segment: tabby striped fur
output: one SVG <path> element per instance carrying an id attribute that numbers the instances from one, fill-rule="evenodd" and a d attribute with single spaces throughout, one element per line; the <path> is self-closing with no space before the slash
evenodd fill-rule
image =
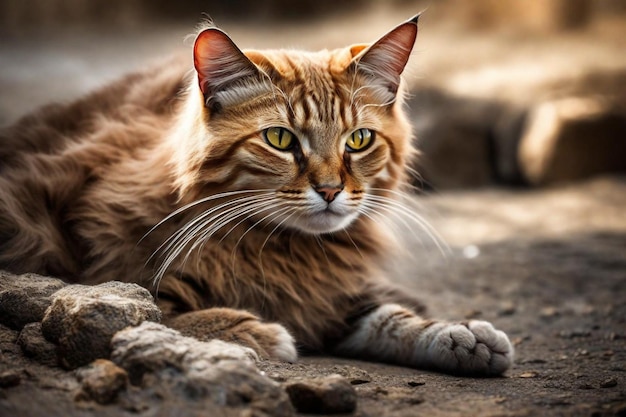
<path id="1" fill-rule="evenodd" d="M 194 45 L 194 72 L 178 60 L 127 77 L 70 105 L 47 107 L 0 132 L 0 267 L 17 273 L 38 272 L 84 283 L 122 280 L 140 283 L 153 291 L 171 326 L 200 339 L 219 338 L 251 347 L 262 357 L 295 361 L 296 349 L 325 351 L 453 372 L 500 374 L 511 365 L 512 348 L 506 336 L 486 323 L 450 324 L 421 319 L 419 304 L 388 284 L 378 266 L 393 245 L 383 218 L 395 216 L 424 228 L 424 222 L 400 202 L 408 161 L 413 155 L 410 126 L 404 112 L 400 76 L 409 58 L 417 32 L 416 18 L 398 26 L 373 44 L 316 52 L 278 50 L 242 52 L 225 33 L 215 27 L 202 30 Z M 272 127 L 292 133 L 295 141 L 287 151 L 271 147 L 264 132 Z M 346 147 L 349 136 L 360 128 L 372 132 L 372 143 L 357 152 Z"/>

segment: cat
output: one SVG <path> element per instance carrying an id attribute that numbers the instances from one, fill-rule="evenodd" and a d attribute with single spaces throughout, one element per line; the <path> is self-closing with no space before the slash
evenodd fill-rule
<path id="1" fill-rule="evenodd" d="M 401 211 L 408 162 L 414 155 L 411 128 L 404 110 L 401 77 L 417 37 L 418 15 L 391 30 L 374 43 L 316 52 L 281 50 L 241 50 L 222 29 L 210 25 L 198 33 L 193 49 L 193 64 L 176 60 L 130 75 L 71 104 L 47 106 L 0 132 L 0 268 L 16 273 L 36 272 L 88 284 L 119 280 L 139 283 L 152 291 L 168 325 L 200 340 L 216 338 L 253 348 L 261 358 L 295 362 L 299 352 L 315 351 L 461 374 L 500 375 L 512 365 L 513 349 L 506 335 L 484 320 L 453 323 L 423 318 L 421 304 L 386 280 L 379 266 L 394 247 L 383 215 Z"/>

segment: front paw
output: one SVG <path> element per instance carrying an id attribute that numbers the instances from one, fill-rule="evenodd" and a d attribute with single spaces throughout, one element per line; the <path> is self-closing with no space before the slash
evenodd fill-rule
<path id="1" fill-rule="evenodd" d="M 440 369 L 454 373 L 481 375 L 500 375 L 511 366 L 513 361 L 514 349 L 505 333 L 494 328 L 490 322 L 473 320 L 466 324 L 447 324 L 437 332 L 428 347 L 428 357 L 431 364 Z"/>
<path id="2" fill-rule="evenodd" d="M 256 316 L 246 311 L 224 308 L 211 309 L 189 312 L 176 317 L 166 323 L 171 327 L 179 331 L 184 335 L 205 341 L 216 339 L 234 343 L 248 347 L 254 350 L 260 358 L 292 362 L 297 361 L 297 353 L 294 339 L 291 335 L 282 325 L 275 323 L 265 323 Z"/>

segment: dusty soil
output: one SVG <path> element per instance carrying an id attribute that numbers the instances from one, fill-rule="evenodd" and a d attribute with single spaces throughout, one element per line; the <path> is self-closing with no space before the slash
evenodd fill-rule
<path id="1" fill-rule="evenodd" d="M 259 367 L 278 382 L 298 376 L 316 376 L 340 373 L 352 381 L 358 394 L 357 416 L 473 415 L 524 416 L 545 415 L 626 416 L 626 178 L 606 178 L 543 190 L 491 189 L 415 197 L 409 204 L 427 218 L 448 245 L 441 251 L 423 231 L 410 232 L 404 237 L 411 256 L 390 263 L 390 275 L 425 300 L 431 316 L 450 319 L 478 318 L 491 321 L 511 336 L 517 351 L 515 365 L 504 377 L 488 379 L 463 378 L 399 367 L 326 357 L 306 357 L 296 364 L 262 363 Z M 68 99 L 178 48 L 189 28 L 174 27 L 144 32 L 142 36 L 114 35 L 102 40 L 96 33 L 41 39 L 11 39 L 0 44 L 0 125 L 51 99 Z M 75 374 L 24 359 L 16 342 L 17 332 L 0 327 L 0 409 L 0 416 L 105 415 L 184 415 L 184 404 L 130 410 L 118 404 L 105 407 L 73 401 L 77 387 Z M 526 90 L 522 82 L 512 84 L 490 74 L 507 74 L 494 68 L 512 69 L 512 76 L 561 77 L 563 72 L 531 71 L 508 46 L 509 38 L 499 38 L 484 47 L 487 34 L 464 39 L 421 28 L 415 85 L 428 84 L 427 77 L 464 95 L 501 90 L 503 83 L 511 87 L 510 96 Z M 374 13 L 354 30 L 347 30 L 335 20 L 313 27 L 287 27 L 280 37 L 267 31 L 259 38 L 257 28 L 235 27 L 228 31 L 245 46 L 275 47 L 288 45 L 314 48 L 372 39 L 408 15 Z M 575 36 L 564 39 L 534 39 L 520 49 L 529 53 L 523 62 L 534 63 L 559 48 L 577 52 L 558 62 L 561 68 L 579 68 L 577 59 L 584 56 L 589 65 L 614 68 L 623 65 L 624 55 L 614 52 L 622 44 L 609 27 L 594 28 L 603 43 Z M 461 64 L 470 69 L 462 74 L 454 72 Z M 488 88 L 478 88 L 480 79 L 484 79 Z M 492 63 L 480 70 L 478 62 Z M 525 85 L 540 82 L 534 77 Z"/>

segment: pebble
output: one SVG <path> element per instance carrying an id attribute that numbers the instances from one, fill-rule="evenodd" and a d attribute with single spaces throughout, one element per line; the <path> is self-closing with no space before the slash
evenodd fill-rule
<path id="1" fill-rule="evenodd" d="M 76 376 L 81 384 L 81 390 L 77 396 L 77 399 L 89 398 L 100 404 L 108 404 L 114 401 L 118 394 L 128 386 L 128 375 L 126 371 L 108 360 L 102 359 L 98 359 L 87 366 L 79 369 Z"/>
<path id="2" fill-rule="evenodd" d="M 360 385 L 370 383 L 372 380 L 371 376 L 365 371 L 359 368 L 350 366 L 341 367 L 337 366 L 332 368 L 331 372 L 336 373 L 344 377 L 349 380 L 352 385 Z"/>
<path id="3" fill-rule="evenodd" d="M 519 378 L 535 378 L 539 375 L 538 372 L 534 371 L 527 371 L 529 372 L 525 372 L 519 375 Z"/>
<path id="4" fill-rule="evenodd" d="M 8 388 L 16 386 L 21 383 L 21 378 L 20 371 L 16 370 L 11 370 L 0 373 L 0 388 Z"/>
<path id="5" fill-rule="evenodd" d="M 474 319 L 479 317 L 483 315 L 482 311 L 478 310 L 470 310 L 465 312 L 464 317 L 466 319 Z"/>
<path id="6" fill-rule="evenodd" d="M 574 329 L 576 330 L 563 330 L 558 333 L 558 336 L 565 339 L 579 338 L 584 337 L 589 337 L 591 334 L 591 332 L 586 330 L 578 329 Z"/>
<path id="7" fill-rule="evenodd" d="M 500 307 L 498 311 L 498 315 L 501 316 L 510 316 L 516 313 L 517 309 L 516 305 L 512 302 L 504 302 Z"/>
<path id="8" fill-rule="evenodd" d="M 603 388 L 610 388 L 614 387 L 618 385 L 618 382 L 616 378 L 612 377 L 604 380 L 600 383 L 600 387 Z"/>
<path id="9" fill-rule="evenodd" d="M 357 397 L 355 389 L 346 378 L 336 374 L 318 378 L 305 378 L 296 380 L 285 384 L 285 389 L 290 398 L 293 405 L 299 413 L 326 414 L 351 413 L 356 409 L 357 401 Z"/>
<path id="10" fill-rule="evenodd" d="M 559 310 L 555 307 L 551 306 L 547 307 L 545 307 L 540 310 L 539 315 L 542 318 L 551 318 L 559 316 L 560 314 Z"/>
<path id="11" fill-rule="evenodd" d="M 26 324 L 19 335 L 17 342 L 25 355 L 36 360 L 39 363 L 50 366 L 58 366 L 57 350 L 56 345 L 46 340 L 42 333 L 40 322 Z"/>
<path id="12" fill-rule="evenodd" d="M 407 384 L 412 387 L 416 387 L 425 385 L 427 383 L 423 381 L 408 381 L 408 383 Z"/>

